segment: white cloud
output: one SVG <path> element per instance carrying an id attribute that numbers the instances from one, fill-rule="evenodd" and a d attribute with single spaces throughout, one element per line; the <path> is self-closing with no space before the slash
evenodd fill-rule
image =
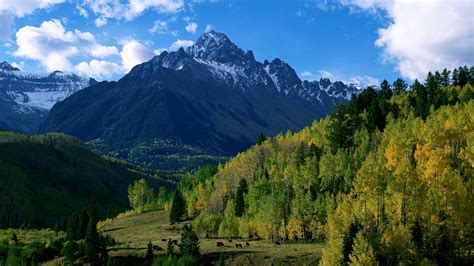
<path id="1" fill-rule="evenodd" d="M 43 9 L 48 8 L 56 4 L 62 3 L 66 0 L 37 0 L 33 1 L 29 0 L 0 0 L 0 41 L 9 41 L 11 36 L 15 17 L 22 17 L 28 15 L 32 13 L 37 9 Z"/>
<path id="2" fill-rule="evenodd" d="M 29 0 L 0 0 L 0 13 L 4 12 L 13 14 L 18 17 L 22 17 L 29 14 L 33 13 L 37 9 L 41 9 L 48 8 L 56 4 L 65 2 L 65 0 L 33 0 L 35 1 Z"/>
<path id="3" fill-rule="evenodd" d="M 99 17 L 101 18 L 97 18 L 95 21 L 96 28 L 97 27 L 99 28 L 107 24 L 107 19 L 105 18 Z"/>
<path id="4" fill-rule="evenodd" d="M 115 63 L 102 60 L 97 60 L 93 59 L 88 63 L 84 61 L 78 64 L 74 68 L 75 72 L 80 75 L 94 78 L 100 80 L 106 79 L 111 77 L 115 74 L 119 74 L 123 72 L 122 66 Z"/>
<path id="5" fill-rule="evenodd" d="M 88 13 L 84 8 L 79 5 L 76 5 L 76 9 L 78 10 L 80 15 L 83 17 L 88 18 Z"/>
<path id="6" fill-rule="evenodd" d="M 384 11 L 391 21 L 387 27 L 378 30 L 378 38 L 375 43 L 377 47 L 382 48 L 384 59 L 396 63 L 398 69 L 403 76 L 412 79 L 424 79 L 428 71 L 440 70 L 444 68 L 450 69 L 463 65 L 472 65 L 474 61 L 474 6 L 471 0 L 463 0 L 446 2 L 441 0 L 423 1 L 391 0 L 341 0 L 342 4 L 354 8 L 358 8 L 373 13 Z"/>
<path id="7" fill-rule="evenodd" d="M 349 81 L 344 82 L 347 83 L 351 83 L 359 85 L 363 88 L 367 86 L 379 86 L 380 82 L 377 78 L 371 76 L 365 75 L 361 76 L 357 75 L 359 76 L 354 76 L 349 79 Z"/>
<path id="8" fill-rule="evenodd" d="M 123 46 L 122 50 L 120 54 L 122 58 L 122 64 L 125 72 L 129 72 L 133 67 L 149 60 L 156 54 L 146 46 L 138 41 L 133 39 L 130 40 L 126 40 L 122 41 Z"/>
<path id="9" fill-rule="evenodd" d="M 185 48 L 193 45 L 193 41 L 189 40 L 183 40 L 179 39 L 172 43 L 172 44 L 169 49 L 170 51 L 174 51 L 177 50 L 182 47 Z"/>
<path id="10" fill-rule="evenodd" d="M 212 25 L 208 24 L 207 23 L 205 30 L 205 32 L 209 32 L 209 31 L 213 30 L 213 29 Z"/>
<path id="11" fill-rule="evenodd" d="M 198 24 L 194 22 L 190 23 L 188 23 L 185 28 L 187 32 L 194 33 L 196 33 L 197 27 L 198 29 Z"/>
<path id="12" fill-rule="evenodd" d="M 318 72 L 321 77 L 323 78 L 327 78 L 331 80 L 331 81 L 335 81 L 336 80 L 336 76 L 331 72 L 326 70 L 319 70 Z"/>
<path id="13" fill-rule="evenodd" d="M 158 20 L 156 22 L 155 20 L 153 27 L 148 30 L 150 33 L 157 34 L 165 34 L 169 32 L 168 28 L 168 24 L 166 21 Z"/>
<path id="14" fill-rule="evenodd" d="M 107 18 L 124 19 L 130 21 L 141 15 L 144 11 L 148 9 L 152 9 L 159 13 L 174 13 L 179 11 L 183 8 L 184 4 L 183 0 L 128 0 L 126 4 L 118 0 L 85 0 L 83 5 L 89 7 L 93 12 L 101 17 Z"/>
<path id="15" fill-rule="evenodd" d="M 6 13 L 4 13 L 0 12 L 0 25 L 2 25 L 0 28 L 0 41 L 6 41 L 10 40 L 10 37 L 12 33 L 12 31 L 14 19 L 13 15 Z"/>
<path id="16" fill-rule="evenodd" d="M 13 53 L 15 56 L 22 57 L 38 61 L 49 71 L 60 70 L 67 71 L 71 71 L 73 68 L 68 58 L 78 55 L 81 51 L 81 55 L 90 55 L 94 57 L 104 58 L 114 55 L 118 55 L 118 49 L 114 46 L 104 46 L 97 43 L 94 36 L 88 32 L 83 32 L 76 30 L 67 32 L 59 20 L 54 19 L 52 20 L 43 22 L 40 27 L 26 26 L 20 29 L 16 34 L 16 43 L 19 49 Z"/>
<path id="17" fill-rule="evenodd" d="M 309 77 L 314 76 L 312 75 L 314 74 L 309 71 L 305 71 L 301 73 L 302 78 L 303 77 L 307 77 L 305 78 Z"/>
<path id="18" fill-rule="evenodd" d="M 18 63 L 16 62 L 11 63 L 12 66 L 17 68 L 21 70 L 25 69 L 25 63 L 26 62 L 22 61 Z"/>

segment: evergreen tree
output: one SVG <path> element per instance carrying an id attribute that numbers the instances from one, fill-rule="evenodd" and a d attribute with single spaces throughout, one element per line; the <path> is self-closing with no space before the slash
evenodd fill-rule
<path id="1" fill-rule="evenodd" d="M 168 239 L 167 246 L 167 252 L 168 256 L 172 256 L 174 255 L 173 244 L 172 240 L 170 239 Z"/>
<path id="2" fill-rule="evenodd" d="M 66 242 L 61 252 L 65 259 L 65 265 L 74 265 L 74 263 L 78 257 L 79 253 L 79 248 L 78 244 L 74 241 L 72 240 L 70 240 Z"/>
<path id="3" fill-rule="evenodd" d="M 181 234 L 181 244 L 180 248 L 182 257 L 183 256 L 190 256 L 196 258 L 200 257 L 199 244 L 199 238 L 190 225 L 185 225 Z"/>
<path id="4" fill-rule="evenodd" d="M 258 136 L 256 144 L 259 145 L 261 145 L 266 139 L 267 141 L 267 138 L 261 131 Z"/>
<path id="5" fill-rule="evenodd" d="M 415 115 L 418 116 L 422 117 L 424 120 L 428 115 L 429 110 L 428 99 L 428 94 L 424 85 L 422 85 L 418 80 L 414 80 L 416 81 L 412 84 L 412 91 L 414 91 L 415 95 Z"/>
<path id="6" fill-rule="evenodd" d="M 458 83 L 459 86 L 464 87 L 469 81 L 469 71 L 466 65 L 465 67 L 461 67 L 459 68 Z"/>
<path id="7" fill-rule="evenodd" d="M 450 77 L 451 71 L 450 71 L 445 68 L 442 72 L 441 75 L 441 86 L 448 86 L 450 83 Z"/>
<path id="8" fill-rule="evenodd" d="M 397 95 L 398 95 L 405 92 L 408 87 L 407 83 L 402 79 L 400 78 L 398 78 L 394 81 L 393 86 L 394 94 Z"/>
<path id="9" fill-rule="evenodd" d="M 152 242 L 150 240 L 147 244 L 147 250 L 146 257 L 145 257 L 147 261 L 152 262 L 154 258 Z"/>
<path id="10" fill-rule="evenodd" d="M 11 238 L 11 242 L 15 245 L 19 244 L 18 243 L 18 238 L 16 233 L 14 231 Z"/>
<path id="11" fill-rule="evenodd" d="M 246 180 L 243 178 L 242 178 L 239 183 L 239 186 L 237 190 L 235 199 L 236 205 L 235 212 L 235 216 L 239 217 L 243 216 L 243 215 L 245 211 L 245 207 L 244 194 L 247 193 L 248 187 Z"/>
<path id="12" fill-rule="evenodd" d="M 171 224 L 177 223 L 182 221 L 183 217 L 186 212 L 186 204 L 183 198 L 179 189 L 177 189 L 174 196 L 170 213 L 170 220 Z"/>
<path id="13" fill-rule="evenodd" d="M 88 262 L 92 265 L 104 265 L 107 261 L 107 253 L 105 241 L 103 238 L 101 238 L 97 230 L 97 223 L 96 212 L 94 207 L 92 207 L 89 216 L 89 221 L 86 232 L 84 246 L 84 254 L 87 262 Z"/>

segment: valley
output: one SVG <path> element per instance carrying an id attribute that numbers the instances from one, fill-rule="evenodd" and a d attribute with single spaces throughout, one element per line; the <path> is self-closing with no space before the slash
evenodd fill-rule
<path id="1" fill-rule="evenodd" d="M 215 265 L 376 266 L 381 265 L 474 266 L 474 40 L 473 3 L 467 0 L 451 1 L 362 1 L 358 0 L 248 1 L 148 0 L 40 0 L 36 1 L 0 1 L 0 266 L 200 266 Z"/>

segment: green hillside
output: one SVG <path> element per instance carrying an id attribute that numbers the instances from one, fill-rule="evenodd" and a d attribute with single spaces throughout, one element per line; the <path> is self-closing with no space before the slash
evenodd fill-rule
<path id="1" fill-rule="evenodd" d="M 333 114 L 294 134 L 290 132 L 259 143 L 218 168 L 217 173 L 186 180 L 179 186 L 187 203 L 187 217 L 192 218 L 194 227 L 201 237 L 241 237 L 257 236 L 262 239 L 293 242 L 310 241 L 325 243 L 320 265 L 339 265 L 349 263 L 356 265 L 428 265 L 473 264 L 474 241 L 474 106 L 473 72 L 466 67 L 455 70 L 452 79 L 448 71 L 428 75 L 424 85 L 416 80 L 409 90 L 401 79 L 390 85 L 384 80 L 379 91 L 368 88 L 358 96 L 354 96 L 349 104 L 337 106 Z"/>
<path id="2" fill-rule="evenodd" d="M 101 216 L 111 215 L 119 212 L 127 208 L 127 188 L 134 180 L 145 178 L 155 187 L 163 186 L 172 187 L 173 183 L 166 180 L 144 174 L 126 164 L 107 160 L 84 148 L 80 140 L 61 134 L 50 134 L 35 136 L 30 136 L 7 132 L 0 132 L 0 228 L 25 226 L 30 227 L 37 227 L 52 226 L 61 218 L 68 217 L 73 213 L 88 208 L 91 203 L 96 205 Z"/>

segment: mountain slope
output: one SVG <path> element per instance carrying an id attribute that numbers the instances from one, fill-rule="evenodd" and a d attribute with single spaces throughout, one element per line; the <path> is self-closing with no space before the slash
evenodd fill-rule
<path id="1" fill-rule="evenodd" d="M 85 141 L 93 141 L 98 150 L 113 153 L 130 160 L 160 168 L 171 168 L 190 167 L 237 153 L 253 144 L 259 132 L 269 135 L 275 135 L 282 131 L 300 129 L 328 113 L 335 102 L 347 100 L 358 89 L 339 83 L 332 83 L 328 80 L 302 82 L 291 67 L 279 59 L 262 63 L 255 60 L 252 51 L 245 52 L 239 48 L 224 34 L 211 31 L 200 37 L 193 46 L 173 52 L 164 52 L 151 60 L 135 67 L 125 76 L 117 82 L 101 83 L 79 92 L 54 106 L 42 127 L 42 131 L 58 131 L 76 136 Z M 199 158 L 197 164 L 189 163 L 189 157 Z"/>
<path id="2" fill-rule="evenodd" d="M 120 163 L 108 161 L 85 149 L 79 140 L 64 135 L 54 134 L 35 136 L 29 136 L 6 132 L 0 132 L 0 227 L 11 227 L 28 226 L 35 227 L 52 226 L 59 218 L 68 217 L 73 213 L 88 208 L 91 201 L 95 203 L 101 216 L 118 212 L 123 210 L 128 206 L 127 195 L 127 188 L 134 180 L 145 178 L 154 186 L 173 186 L 171 182 L 149 177 L 136 171 L 129 170 L 129 166 Z"/>
<path id="3" fill-rule="evenodd" d="M 2 62 L 0 66 L 0 128 L 17 131 L 32 133 L 36 131 L 41 123 L 46 117 L 48 112 L 56 102 L 63 100 L 68 96 L 81 89 L 95 83 L 95 80 L 82 78 L 72 73 L 65 73 L 58 71 L 50 73 L 29 73 L 12 66 L 6 62 Z"/>

